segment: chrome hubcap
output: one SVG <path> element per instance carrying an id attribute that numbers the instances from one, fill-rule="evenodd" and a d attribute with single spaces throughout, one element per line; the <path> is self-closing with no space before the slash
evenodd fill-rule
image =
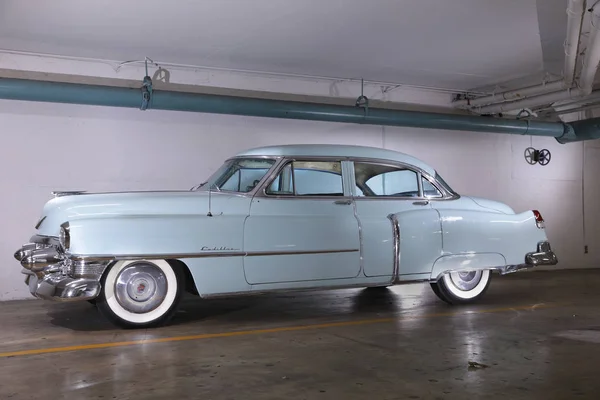
<path id="1" fill-rule="evenodd" d="M 454 272 L 450 273 L 451 280 L 455 287 L 463 291 L 468 291 L 473 289 L 480 283 L 482 276 L 482 271 L 465 271 L 463 272 Z"/>
<path id="2" fill-rule="evenodd" d="M 117 277 L 115 285 L 115 296 L 119 304 L 125 309 L 134 313 L 145 313 L 154 310 L 161 304 L 165 297 L 168 289 L 167 280 L 162 270 L 153 264 L 145 262 L 131 264 L 122 270 Z"/>

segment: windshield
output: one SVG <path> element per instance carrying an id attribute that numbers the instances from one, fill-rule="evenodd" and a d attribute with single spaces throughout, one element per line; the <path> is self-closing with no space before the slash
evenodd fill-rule
<path id="1" fill-rule="evenodd" d="M 210 177 L 208 181 L 200 186 L 200 188 L 222 191 L 242 192 L 243 193 L 250 192 L 255 187 L 271 168 L 275 162 L 275 159 L 235 158 L 227 161 Z"/>

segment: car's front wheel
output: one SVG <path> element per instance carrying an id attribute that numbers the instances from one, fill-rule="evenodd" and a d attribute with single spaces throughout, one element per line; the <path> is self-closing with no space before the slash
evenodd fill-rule
<path id="1" fill-rule="evenodd" d="M 113 323 L 124 328 L 143 328 L 159 326 L 168 322 L 177 311 L 185 285 L 185 275 L 179 266 L 171 264 L 165 260 L 129 260 L 116 262 L 105 273 L 101 281 L 102 289 L 96 303 L 98 308 L 103 315 Z"/>
<path id="2" fill-rule="evenodd" d="M 491 270 L 477 270 L 475 271 L 469 271 L 451 272 L 446 274 L 435 283 L 430 283 L 435 294 L 444 301 L 450 304 L 461 304 L 474 302 L 482 297 L 488 288 L 491 281 Z"/>

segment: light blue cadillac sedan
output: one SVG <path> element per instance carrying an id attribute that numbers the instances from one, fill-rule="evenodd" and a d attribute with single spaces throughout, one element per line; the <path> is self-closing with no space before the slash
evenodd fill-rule
<path id="1" fill-rule="evenodd" d="M 403 153 L 376 148 L 338 145 L 287 145 L 250 149 L 229 159 L 204 183 L 185 191 L 105 193 L 59 192 L 44 207 L 34 236 L 14 254 L 21 264 L 31 293 L 38 298 L 60 301 L 92 300 L 107 319 L 122 327 L 147 327 L 165 324 L 175 313 L 185 290 L 203 297 L 239 295 L 279 290 L 363 287 L 382 287 L 409 282 L 428 281 L 438 297 L 449 304 L 468 303 L 481 298 L 489 285 L 493 271 L 503 274 L 540 265 L 554 265 L 558 261 L 547 240 L 543 218 L 537 210 L 515 213 L 509 206 L 495 201 L 458 195 L 429 164 Z"/>

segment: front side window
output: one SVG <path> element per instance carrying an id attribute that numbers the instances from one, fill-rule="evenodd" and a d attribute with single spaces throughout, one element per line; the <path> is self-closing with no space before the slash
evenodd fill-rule
<path id="1" fill-rule="evenodd" d="M 254 188 L 267 173 L 275 163 L 275 159 L 247 159 L 242 158 L 238 159 L 233 159 L 226 162 L 222 165 L 202 187 L 207 189 L 229 191 L 246 193 L 252 191 Z"/>
<path id="2" fill-rule="evenodd" d="M 356 185 L 357 189 L 357 196 L 374 197 L 379 196 L 402 197 L 419 197 L 419 193 L 418 174 L 414 171 L 406 168 L 372 163 L 355 162 L 354 164 Z"/>
<path id="3" fill-rule="evenodd" d="M 314 196 L 343 196 L 342 169 L 340 161 L 293 161 L 286 165 L 267 189 L 266 193 L 271 195 Z"/>

